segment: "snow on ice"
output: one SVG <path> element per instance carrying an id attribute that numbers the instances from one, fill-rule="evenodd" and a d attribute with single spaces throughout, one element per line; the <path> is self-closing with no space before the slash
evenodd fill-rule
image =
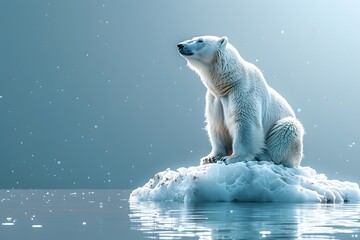
<path id="1" fill-rule="evenodd" d="M 175 171 L 168 169 L 158 173 L 143 186 L 136 189 L 131 192 L 130 201 L 165 201 L 186 202 L 219 201 L 260 202 L 282 202 L 303 203 L 307 202 L 328 203 L 339 203 L 360 201 L 360 190 L 358 184 L 346 181 L 330 180 L 323 174 L 319 174 L 313 169 L 309 167 L 301 167 L 289 168 L 269 162 L 261 162 L 252 161 L 248 162 L 240 162 L 228 165 L 222 164 L 211 164 L 186 168 L 182 167 Z"/>

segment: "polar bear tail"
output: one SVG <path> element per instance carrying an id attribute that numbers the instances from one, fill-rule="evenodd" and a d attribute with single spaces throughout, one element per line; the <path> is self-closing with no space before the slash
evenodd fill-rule
<path id="1" fill-rule="evenodd" d="M 304 130 L 302 125 L 296 118 L 292 117 L 288 117 L 277 120 L 269 131 L 267 135 L 265 143 L 266 149 L 266 155 L 273 161 L 277 164 L 281 164 L 287 167 L 299 166 L 303 155 L 303 140 Z"/>

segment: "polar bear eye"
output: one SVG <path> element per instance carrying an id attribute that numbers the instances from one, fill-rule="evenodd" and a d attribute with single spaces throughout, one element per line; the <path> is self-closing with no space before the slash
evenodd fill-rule
<path id="1" fill-rule="evenodd" d="M 202 39 L 198 39 L 197 41 L 198 43 L 202 43 L 204 41 Z"/>

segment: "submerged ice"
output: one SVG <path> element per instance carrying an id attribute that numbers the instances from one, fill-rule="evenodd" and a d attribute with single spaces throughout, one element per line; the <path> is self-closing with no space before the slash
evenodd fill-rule
<path id="1" fill-rule="evenodd" d="M 175 171 L 168 169 L 158 173 L 143 186 L 136 189 L 131 193 L 130 201 L 165 201 L 188 202 L 211 201 L 229 201 L 252 202 L 291 202 L 302 203 L 306 202 L 333 203 L 351 202 L 360 201 L 360 190 L 358 184 L 346 181 L 330 180 L 323 174 L 319 174 L 313 169 L 309 167 L 301 167 L 289 168 L 269 162 L 261 162 L 251 161 L 249 162 L 238 162 L 230 165 L 220 164 L 211 164 L 186 168 L 182 167 Z"/>

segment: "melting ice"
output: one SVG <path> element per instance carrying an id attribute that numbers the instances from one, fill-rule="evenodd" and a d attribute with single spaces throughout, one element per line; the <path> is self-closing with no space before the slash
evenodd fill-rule
<path id="1" fill-rule="evenodd" d="M 175 171 L 168 169 L 158 173 L 143 186 L 136 189 L 131 193 L 130 201 L 164 201 L 187 202 L 212 201 L 267 202 L 289 202 L 302 203 L 306 202 L 333 203 L 353 202 L 360 201 L 360 190 L 358 184 L 346 181 L 330 180 L 323 174 L 319 174 L 313 169 L 309 167 L 301 167 L 289 168 L 269 162 L 261 162 L 252 161 L 248 162 L 240 162 L 228 165 L 222 164 L 211 164 L 186 168 L 182 167 Z"/>

